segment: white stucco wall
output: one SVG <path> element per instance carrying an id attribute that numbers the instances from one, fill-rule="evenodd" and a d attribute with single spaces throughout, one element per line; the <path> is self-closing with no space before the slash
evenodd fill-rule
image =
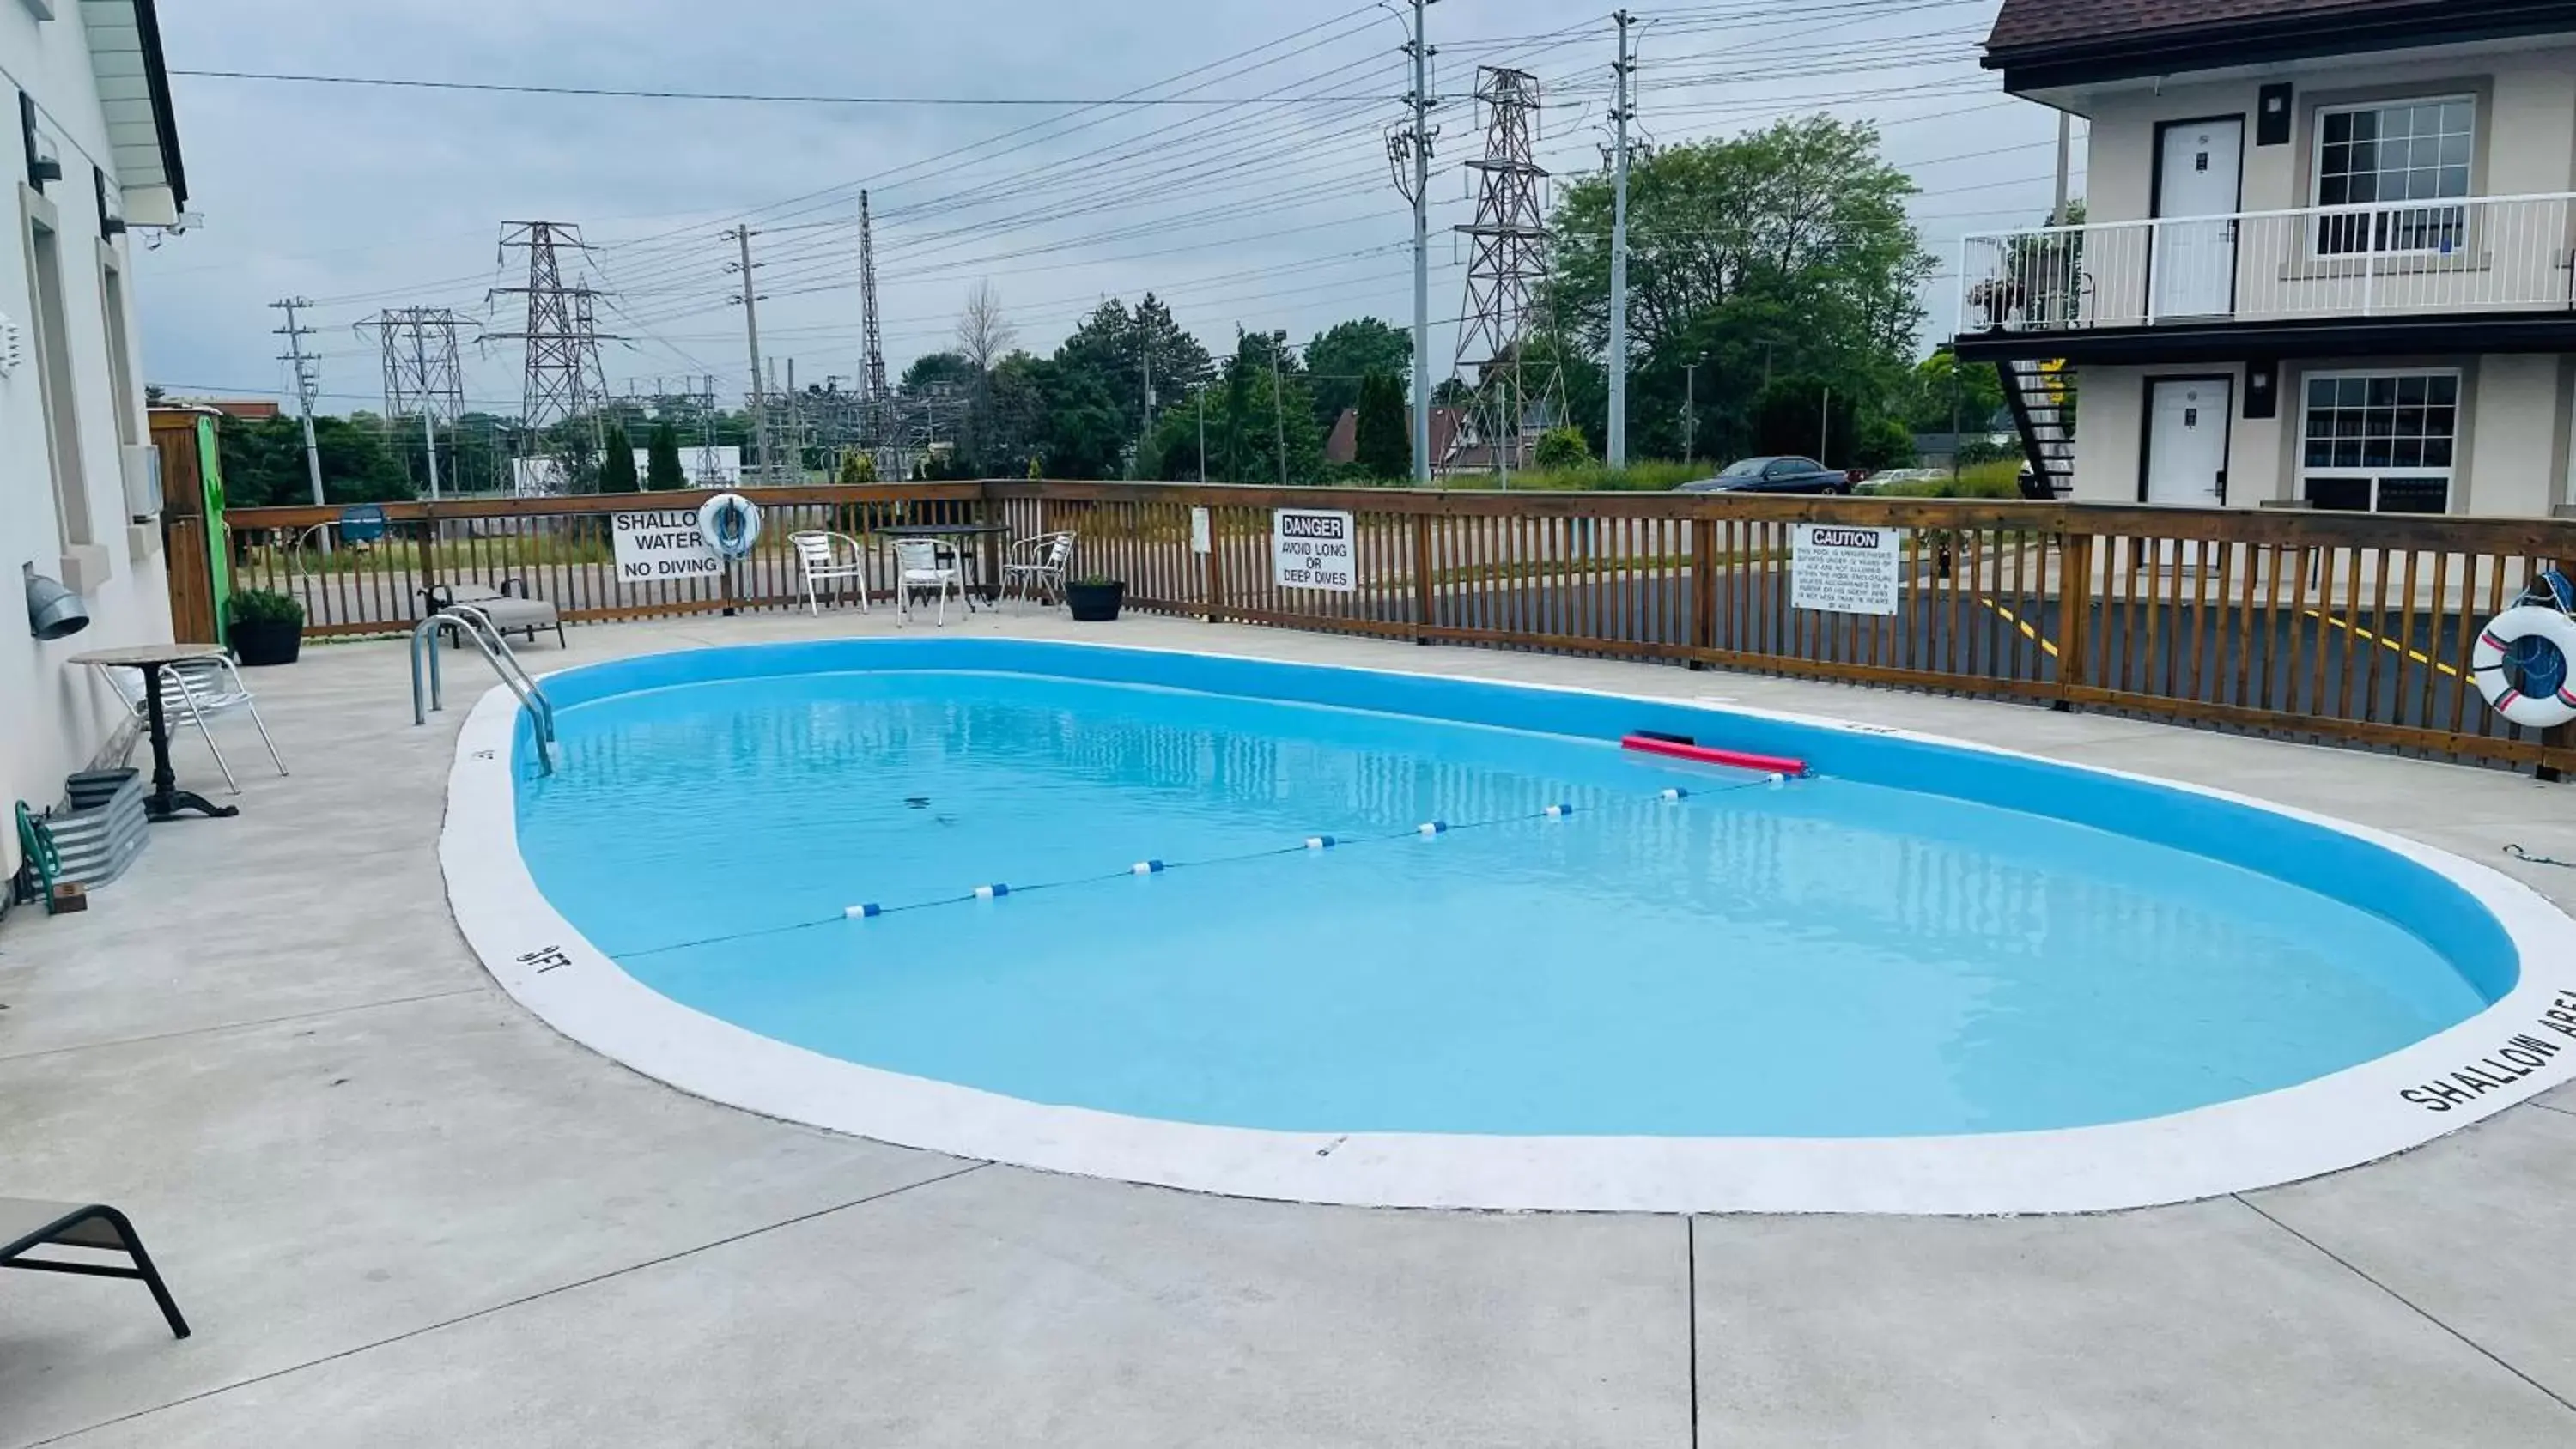
<path id="1" fill-rule="evenodd" d="M 2140 499 L 2147 385 L 2155 377 L 2227 374 L 2234 382 L 2226 505 L 2249 508 L 2302 496 L 2300 480 L 2305 382 L 2314 372 L 2458 369 L 2462 377 L 2462 403 L 2451 505 L 2455 515 L 2544 516 L 2567 495 L 2571 433 L 2576 427 L 2576 358 L 2558 354 L 2294 359 L 2280 364 L 2278 416 L 2248 420 L 2243 413 L 2244 369 L 2240 366 L 2090 366 L 2082 371 L 2074 496 L 2084 501 L 2127 503 Z"/>
<path id="2" fill-rule="evenodd" d="M 2444 94 L 2468 94 L 2478 97 L 2478 153 L 2471 186 L 2477 195 L 2501 196 L 2576 191 L 2576 47 L 2416 53 L 2396 58 L 2358 58 L 2280 68 L 2223 81 L 2179 84 L 2142 82 L 2088 94 L 2087 221 L 2135 221 L 2152 215 L 2152 179 L 2158 124 L 2240 114 L 2246 125 L 2241 210 L 2264 211 L 2309 206 L 2314 111 L 2321 106 Z M 2261 85 L 2286 80 L 2296 86 L 2292 142 L 2268 147 L 2256 144 L 2255 119 Z"/>
<path id="3" fill-rule="evenodd" d="M 22 361 L 0 381 L 0 806 L 21 798 L 43 807 L 59 800 L 64 775 L 85 765 L 122 718 L 100 686 L 64 661 L 83 650 L 170 638 L 166 577 L 154 530 L 131 530 L 123 490 L 117 391 L 111 369 L 93 164 L 115 178 L 78 6 L 58 5 L 59 18 L 40 22 L 17 0 L 0 0 L 0 76 L 10 136 L 0 151 L 0 202 L 10 233 L 0 240 L 0 310 L 20 327 Z M 59 229 L 64 311 L 89 516 L 87 533 L 103 556 L 106 580 L 86 593 L 94 623 L 64 642 L 40 643 L 31 638 L 23 605 L 22 565 L 59 577 L 67 549 L 47 454 L 28 237 L 29 222 L 15 122 L 19 91 L 32 95 L 65 174 L 45 192 Z M 139 371 L 129 347 L 130 436 L 148 442 Z M 18 864 L 15 831 L 0 829 L 0 874 Z M 127 339 L 138 336 L 132 320 L 133 275 L 124 277 Z"/>

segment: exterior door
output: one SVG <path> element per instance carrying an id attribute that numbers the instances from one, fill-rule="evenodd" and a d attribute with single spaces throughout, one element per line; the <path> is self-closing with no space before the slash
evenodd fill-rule
<path id="1" fill-rule="evenodd" d="M 2239 209 L 2243 122 L 2239 118 L 2168 125 L 2161 130 L 2152 266 L 2153 320 L 2223 316 L 2234 310 L 2237 226 L 2230 216 Z"/>
<path id="2" fill-rule="evenodd" d="M 2214 508 L 2222 505 L 2232 403 L 2232 383 L 2224 378 L 2162 379 L 2152 383 L 2146 465 L 2146 503 Z"/>

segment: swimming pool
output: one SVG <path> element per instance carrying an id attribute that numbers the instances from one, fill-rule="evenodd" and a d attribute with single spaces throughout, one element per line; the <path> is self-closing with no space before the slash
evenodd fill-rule
<path id="1" fill-rule="evenodd" d="M 1064 644 L 951 638 L 844 641 L 663 655 L 558 674 L 558 772 L 530 772 L 506 703 L 479 707 L 460 758 L 446 851 L 459 918 L 507 985 L 572 1034 L 693 1091 L 784 1115 L 971 1155 L 1259 1195 L 1454 1205 L 2009 1211 L 2135 1205 L 2306 1175 L 2401 1149 L 2565 1074 L 2548 1018 L 2576 925 L 2500 877 L 2407 843 L 2212 794 L 1882 731 L 1694 705 L 1479 681 Z M 1788 781 L 1621 751 L 1630 730 L 1661 730 L 1814 761 L 1813 777 Z M 2533 1021 L 2462 1060 L 2520 1074 L 2414 1101 L 2515 1011 Z"/>

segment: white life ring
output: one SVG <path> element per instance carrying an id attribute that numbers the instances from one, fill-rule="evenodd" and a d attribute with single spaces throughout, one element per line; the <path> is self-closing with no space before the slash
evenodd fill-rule
<path id="1" fill-rule="evenodd" d="M 699 530 L 708 547 L 724 559 L 738 559 L 749 554 L 759 535 L 761 521 L 759 508 L 741 495 L 728 492 L 709 499 L 699 510 L 697 516 Z"/>
<path id="2" fill-rule="evenodd" d="M 2524 604 L 2496 617 L 2478 637 L 2472 652 L 2472 675 L 2491 709 L 2515 724 L 2534 729 L 2546 729 L 2576 720 L 2576 620 L 2552 608 Z M 2514 643 L 2536 636 L 2553 644 L 2568 665 L 2555 694 L 2536 696 L 2524 693 L 2507 675 L 2507 652 Z"/>

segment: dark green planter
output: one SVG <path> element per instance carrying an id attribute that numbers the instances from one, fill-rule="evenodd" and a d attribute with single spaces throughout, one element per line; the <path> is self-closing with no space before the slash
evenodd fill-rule
<path id="1" fill-rule="evenodd" d="M 1074 582 L 1067 586 L 1067 601 L 1072 619 L 1077 621 L 1100 622 L 1115 621 L 1123 605 L 1125 586 L 1123 581 L 1106 582 Z"/>
<path id="2" fill-rule="evenodd" d="M 300 654 L 301 623 L 292 621 L 265 620 L 249 621 L 232 622 L 228 628 L 229 639 L 240 664 L 247 667 L 283 665 L 295 663 Z"/>

